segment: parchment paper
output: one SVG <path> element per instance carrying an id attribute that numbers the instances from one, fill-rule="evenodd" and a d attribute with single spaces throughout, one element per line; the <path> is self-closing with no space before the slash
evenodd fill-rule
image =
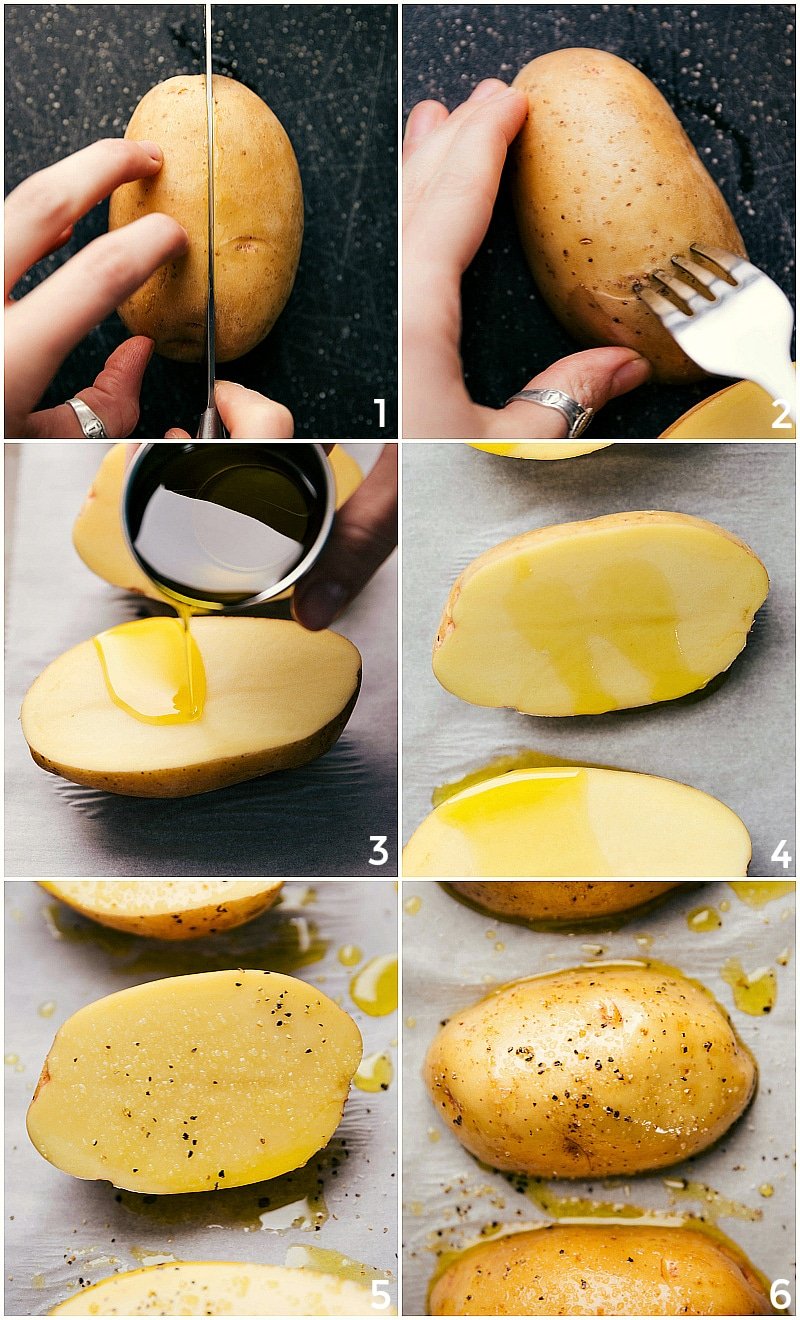
<path id="1" fill-rule="evenodd" d="M 354 1006 L 348 988 L 355 969 L 344 967 L 337 956 L 342 945 L 357 944 L 366 959 L 395 952 L 397 943 L 396 892 L 392 882 L 322 882 L 311 888 L 299 882 L 285 884 L 279 907 L 229 933 L 179 945 L 127 936 L 87 921 L 26 880 L 5 882 L 6 1135 L 5 1178 L 7 1315 L 44 1315 L 58 1301 L 80 1290 L 79 1278 L 96 1282 L 113 1273 L 168 1259 L 241 1261 L 280 1264 L 299 1262 L 301 1247 L 336 1251 L 380 1271 L 396 1296 L 397 1263 L 396 1082 L 384 1093 L 368 1094 L 352 1088 L 342 1123 L 326 1151 L 310 1161 L 305 1172 L 227 1192 L 152 1198 L 115 1192 L 109 1183 L 78 1181 L 47 1163 L 30 1143 L 25 1130 L 26 1110 L 55 1031 L 77 1009 L 116 990 L 166 976 L 241 966 L 287 971 L 316 985 L 353 1015 L 364 1037 L 365 1055 L 385 1050 L 395 1059 L 397 1016 L 369 1017 Z M 328 1218 L 316 1219 L 318 1178 Z"/>
<path id="2" fill-rule="evenodd" d="M 752 876 L 796 875 L 794 859 L 789 871 L 770 859 L 782 839 L 795 858 L 794 615 L 795 445 L 772 444 L 620 444 L 576 459 L 551 462 L 506 459 L 457 443 L 405 444 L 403 459 L 403 591 L 404 629 L 403 770 L 404 842 L 430 810 L 432 790 L 506 753 L 532 748 L 568 758 L 661 775 L 690 784 L 719 798 L 742 817 L 753 839 Z M 672 510 L 704 517 L 741 536 L 765 562 L 771 581 L 770 595 L 758 614 L 745 649 L 727 673 L 702 692 L 677 701 L 599 716 L 547 719 L 473 706 L 447 693 L 433 677 L 430 657 L 439 619 L 453 581 L 478 554 L 516 534 L 541 526 L 639 509 Z"/>
<path id="3" fill-rule="evenodd" d="M 795 1183 L 793 1160 L 795 1092 L 794 972 L 794 896 L 789 894 L 756 911 L 739 900 L 728 883 L 684 884 L 663 903 L 610 933 L 546 934 L 482 915 L 457 901 L 435 882 L 404 882 L 403 952 L 403 1199 L 404 1205 L 403 1306 L 405 1315 L 424 1315 L 426 1290 L 436 1264 L 436 1244 L 458 1248 L 475 1240 L 488 1223 L 538 1223 L 548 1218 L 528 1197 L 515 1191 L 501 1174 L 484 1169 L 467 1153 L 435 1112 L 419 1074 L 426 1050 L 442 1021 L 505 981 L 589 962 L 596 954 L 605 959 L 651 958 L 674 965 L 705 983 L 730 1014 L 736 1029 L 759 1061 L 760 1085 L 752 1107 L 714 1150 L 655 1175 L 588 1183 L 555 1182 L 549 1185 L 559 1196 L 628 1204 L 671 1213 L 718 1217 L 718 1224 L 770 1278 L 793 1278 Z M 747 973 L 768 966 L 777 972 L 777 1003 L 769 1017 L 754 1018 L 738 1011 L 720 971 L 728 958 L 738 957 Z M 670 1192 L 664 1181 L 683 1178 L 702 1184 L 740 1204 L 733 1217 L 724 1206 Z M 717 908 L 722 926 L 703 935 L 687 926 L 687 914 L 705 902 Z M 792 955 L 786 967 L 775 960 L 788 949 Z M 764 1183 L 775 1189 L 768 1199 L 758 1193 Z M 413 897 L 422 899 L 417 913 L 408 912 Z"/>
<path id="4" fill-rule="evenodd" d="M 17 720 L 24 693 L 41 670 L 61 652 L 107 627 L 154 611 L 147 603 L 101 581 L 86 568 L 71 545 L 71 527 L 107 446 L 89 443 L 13 446 L 19 456 L 10 560 L 7 566 L 6 744 L 6 874 L 13 876 L 379 876 L 396 874 L 397 771 L 396 766 L 396 557 L 387 561 L 335 627 L 354 642 L 363 656 L 363 684 L 355 710 L 341 739 L 327 755 L 308 766 L 195 797 L 171 801 L 124 798 L 73 785 L 41 770 L 31 759 Z M 388 862 L 379 870 L 370 864 L 371 835 L 387 835 Z M 367 470 L 375 460 L 381 445 L 355 442 L 346 446 Z"/>

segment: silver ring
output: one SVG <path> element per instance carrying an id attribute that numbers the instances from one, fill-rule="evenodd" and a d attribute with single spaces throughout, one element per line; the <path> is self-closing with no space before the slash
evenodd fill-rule
<path id="1" fill-rule="evenodd" d="M 534 388 L 521 391 L 512 396 L 507 403 L 517 400 L 533 402 L 559 411 L 564 417 L 568 425 L 567 439 L 577 438 L 585 432 L 594 415 L 594 409 L 582 405 L 565 393 L 557 389 L 541 388 Z"/>
<path id="2" fill-rule="evenodd" d="M 68 405 L 72 408 L 77 418 L 84 436 L 89 439 L 108 439 L 103 422 L 91 408 L 82 400 L 76 397 L 67 400 Z"/>

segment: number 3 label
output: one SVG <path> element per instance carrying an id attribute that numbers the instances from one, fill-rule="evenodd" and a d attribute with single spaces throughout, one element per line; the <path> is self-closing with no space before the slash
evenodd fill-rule
<path id="1" fill-rule="evenodd" d="M 372 843 L 374 856 L 369 858 L 369 864 L 375 866 L 384 866 L 388 860 L 389 855 L 385 846 L 388 836 L 375 835 L 370 837 L 370 842 Z"/>

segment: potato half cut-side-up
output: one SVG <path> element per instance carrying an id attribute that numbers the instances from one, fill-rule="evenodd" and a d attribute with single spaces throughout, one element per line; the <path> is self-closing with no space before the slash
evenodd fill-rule
<path id="1" fill-rule="evenodd" d="M 292 621 L 259 618 L 207 617 L 193 620 L 192 630 L 206 669 L 206 700 L 202 716 L 192 722 L 162 726 L 139 721 L 111 701 L 93 640 L 84 641 L 52 662 L 33 683 L 22 704 L 22 729 L 36 763 L 73 782 L 124 795 L 146 797 L 179 797 L 204 792 L 279 770 L 303 765 L 326 752 L 337 741 L 356 703 L 361 677 L 361 658 L 354 644 L 333 631 L 311 633 Z"/>
<path id="2" fill-rule="evenodd" d="M 676 781 L 634 772 L 575 767 L 556 767 L 549 769 L 516 771 L 484 781 L 445 800 L 419 825 L 403 852 L 403 874 L 407 877 L 455 878 L 580 877 L 588 878 L 667 877 L 700 878 L 746 876 L 752 845 L 747 829 L 736 814 L 712 796 Z"/>
<path id="3" fill-rule="evenodd" d="M 146 575 L 132 554 L 124 537 L 121 520 L 121 502 L 126 463 L 126 445 L 122 443 L 112 447 L 104 456 L 73 527 L 72 537 L 75 550 L 90 570 L 112 585 L 162 601 L 167 599 Z M 336 491 L 336 508 L 340 507 L 360 485 L 363 479 L 359 463 L 341 446 L 334 446 L 329 455 Z M 292 594 L 289 590 L 276 600 Z"/>
<path id="4" fill-rule="evenodd" d="M 610 446 L 614 442 L 575 442 L 566 440 L 551 442 L 467 442 L 474 448 L 500 456 L 520 459 L 537 460 L 555 460 L 576 457 L 591 453 Z"/>
<path id="5" fill-rule="evenodd" d="M 357 1316 L 376 1315 L 371 1287 L 345 1278 L 311 1270 L 272 1265 L 225 1262 L 175 1262 L 114 1275 L 56 1306 L 50 1315 L 96 1316 Z M 394 1308 L 382 1308 L 381 1314 L 396 1315 Z"/>
<path id="6" fill-rule="evenodd" d="M 341 1119 L 351 1080 L 362 1057 L 362 1039 L 353 1018 L 315 987 L 288 975 L 254 970 L 232 970 L 175 977 L 128 988 L 86 1006 L 68 1019 L 55 1036 L 27 1115 L 27 1129 L 34 1146 L 51 1164 L 80 1179 L 106 1179 L 117 1187 L 154 1194 L 207 1191 L 247 1185 L 299 1168 L 328 1143 Z"/>
<path id="7" fill-rule="evenodd" d="M 702 688 L 731 665 L 744 646 L 756 612 L 766 599 L 770 583 L 764 565 L 742 540 L 709 521 L 678 513 L 642 510 L 542 528 L 511 539 L 481 554 L 458 578 L 447 601 L 434 647 L 433 670 L 442 686 L 474 705 L 512 708 L 541 717 L 594 714 L 671 700 Z"/>
<path id="8" fill-rule="evenodd" d="M 138 935 L 164 940 L 191 940 L 242 925 L 259 916 L 274 904 L 282 887 L 283 881 L 182 880 L 174 881 L 123 880 L 111 881 L 73 880 L 69 881 L 38 881 L 42 888 L 83 915 L 103 925 Z"/>

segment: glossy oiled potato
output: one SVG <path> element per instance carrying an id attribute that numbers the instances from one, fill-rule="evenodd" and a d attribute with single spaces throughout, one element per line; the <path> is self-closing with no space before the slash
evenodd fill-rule
<path id="1" fill-rule="evenodd" d="M 467 1250 L 436 1279 L 430 1291 L 430 1315 L 671 1316 L 745 1316 L 773 1314 L 760 1279 L 742 1253 L 712 1239 L 705 1232 L 680 1227 L 567 1225 L 559 1224 L 504 1236 Z"/>
<path id="2" fill-rule="evenodd" d="M 541 293 L 566 329 L 585 345 L 614 344 L 635 348 L 650 360 L 659 379 L 675 382 L 699 378 L 704 373 L 688 359 L 636 292 L 650 274 L 669 266 L 673 256 L 688 255 L 691 242 L 714 245 L 746 257 L 743 241 L 725 201 L 669 105 L 650 80 L 630 63 L 608 52 L 592 49 L 565 49 L 541 55 L 522 69 L 513 84 L 528 96 L 530 113 L 513 149 L 515 206 L 524 251 Z"/>
<path id="3" fill-rule="evenodd" d="M 298 166 L 289 138 L 273 112 L 255 93 L 231 78 L 213 76 L 214 130 L 216 357 L 222 363 L 246 354 L 267 335 L 286 303 L 296 276 L 303 231 L 303 198 Z M 204 351 L 208 269 L 207 133 L 205 76 L 181 76 L 153 87 L 138 104 L 124 135 L 129 140 L 153 140 L 163 149 L 163 166 L 156 176 L 122 185 L 111 195 L 108 224 L 111 231 L 153 212 L 163 212 L 175 218 L 189 233 L 190 244 L 186 254 L 162 267 L 117 309 L 131 333 L 152 336 L 159 354 L 182 361 L 200 361 Z"/>
<path id="4" fill-rule="evenodd" d="M 746 1047 L 739 1041 L 725 1013 L 708 992 L 673 969 L 633 962 L 580 967 L 512 983 L 451 1017 L 432 1042 L 424 1066 L 425 1081 L 438 1112 L 470 1153 L 496 1168 L 545 1177 L 588 1178 L 637 1173 L 662 1168 L 694 1156 L 717 1140 L 745 1110 L 756 1085 L 756 1064 Z"/>
<path id="5" fill-rule="evenodd" d="M 600 918 L 628 911 L 647 903 L 676 886 L 676 882 L 629 881 L 625 882 L 608 881 L 595 883 L 574 881 L 507 881 L 503 882 L 451 881 L 450 887 L 478 906 L 499 916 L 531 921 L 557 922 Z"/>

